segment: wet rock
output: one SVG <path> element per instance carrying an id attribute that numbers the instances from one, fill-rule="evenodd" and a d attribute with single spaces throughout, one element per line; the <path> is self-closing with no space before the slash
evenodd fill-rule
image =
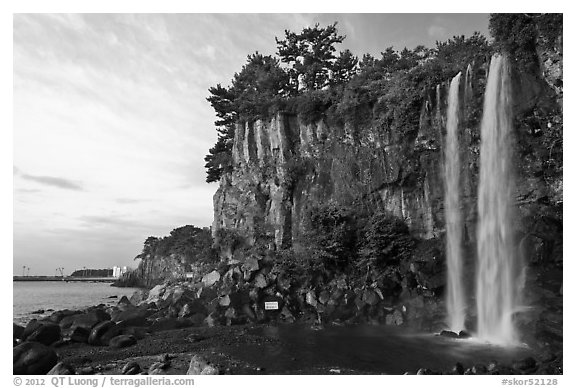
<path id="1" fill-rule="evenodd" d="M 76 373 L 75 369 L 70 365 L 66 363 L 62 362 L 58 362 L 47 374 L 48 375 L 75 375 Z"/>
<path id="2" fill-rule="evenodd" d="M 242 265 L 241 267 L 242 271 L 253 272 L 259 270 L 259 262 L 257 257 L 253 256 L 249 256 Z"/>
<path id="3" fill-rule="evenodd" d="M 391 314 L 386 315 L 385 322 L 388 325 L 402 325 L 404 321 L 403 318 L 402 313 L 398 310 L 396 310 Z"/>
<path id="4" fill-rule="evenodd" d="M 124 334 L 123 332 L 124 328 L 121 326 L 117 324 L 111 326 L 101 334 L 99 341 L 101 345 L 105 346 L 109 345 L 109 340 L 119 335 Z"/>
<path id="5" fill-rule="evenodd" d="M 164 362 L 156 362 L 151 365 L 148 370 L 148 374 L 152 375 L 165 374 L 167 373 L 164 371 L 170 367 L 170 363 L 171 362 L 168 361 Z"/>
<path id="6" fill-rule="evenodd" d="M 376 305 L 380 300 L 377 294 L 373 290 L 367 289 L 368 290 L 364 290 L 364 292 L 362 296 L 362 300 L 367 304 L 371 306 Z"/>
<path id="7" fill-rule="evenodd" d="M 95 374 L 95 370 L 92 366 L 88 366 L 88 367 L 79 368 L 77 371 L 77 374 L 80 375 L 93 375 Z"/>
<path id="8" fill-rule="evenodd" d="M 454 374 L 459 375 L 463 375 L 465 370 L 463 365 L 459 362 L 457 362 L 453 367 L 451 371 Z"/>
<path id="9" fill-rule="evenodd" d="M 526 357 L 526 358 L 514 362 L 513 364 L 513 368 L 517 370 L 524 371 L 526 371 L 534 369 L 537 367 L 537 363 L 535 359 L 531 357 Z"/>
<path id="10" fill-rule="evenodd" d="M 158 361 L 158 362 L 163 363 L 167 363 L 172 357 L 167 353 L 163 353 L 165 354 L 162 354 L 157 357 Z"/>
<path id="11" fill-rule="evenodd" d="M 490 361 L 487 366 L 487 372 L 491 373 L 496 372 L 499 366 L 497 362 L 493 360 L 494 361 Z"/>
<path id="12" fill-rule="evenodd" d="M 207 274 L 202 278 L 202 282 L 203 282 L 205 287 L 210 287 L 220 280 L 220 273 L 217 271 L 213 271 L 208 274 Z"/>
<path id="13" fill-rule="evenodd" d="M 23 339 L 27 341 L 34 342 L 39 342 L 45 345 L 50 345 L 60 340 L 61 338 L 61 330 L 59 325 L 47 321 L 45 322 L 38 322 L 30 327 L 28 325 L 24 332 L 32 330 L 31 334 L 25 333 Z"/>
<path id="14" fill-rule="evenodd" d="M 54 350 L 49 347 L 38 342 L 23 342 L 23 343 L 13 348 L 13 374 L 18 375 L 43 375 L 50 371 L 57 363 L 57 356 Z"/>
<path id="15" fill-rule="evenodd" d="M 61 310 L 53 312 L 50 316 L 46 318 L 48 321 L 59 324 L 65 317 L 81 314 L 81 312 L 72 310 L 64 309 L 66 310 Z"/>
<path id="16" fill-rule="evenodd" d="M 194 355 L 191 359 L 186 375 L 219 375 L 219 370 L 215 367 L 206 362 L 201 356 Z"/>
<path id="17" fill-rule="evenodd" d="M 487 373 L 487 369 L 485 365 L 481 364 L 477 364 L 473 366 L 472 366 L 471 370 L 472 374 L 477 375 L 482 375 Z"/>
<path id="18" fill-rule="evenodd" d="M 219 299 L 219 305 L 225 307 L 229 306 L 231 302 L 230 298 L 227 294 Z"/>
<path id="19" fill-rule="evenodd" d="M 111 321 L 103 321 L 94 326 L 91 331 L 88 338 L 88 344 L 93 345 L 106 345 L 109 343 L 106 341 L 102 341 L 102 337 L 103 337 L 105 333 L 116 326 L 115 322 Z"/>
<path id="20" fill-rule="evenodd" d="M 13 324 L 13 339 L 22 339 L 22 338 L 25 328 L 14 323 Z"/>
<path id="21" fill-rule="evenodd" d="M 153 312 L 143 307 L 135 307 L 123 311 L 119 311 L 113 314 L 111 320 L 117 323 L 121 323 L 125 326 L 145 326 L 147 323 L 147 319 Z"/>
<path id="22" fill-rule="evenodd" d="M 41 309 L 37 310 L 30 312 L 30 314 L 44 314 L 45 312 L 45 310 L 44 309 Z"/>
<path id="23" fill-rule="evenodd" d="M 135 337 L 131 335 L 118 335 L 120 336 L 113 337 L 109 342 L 109 346 L 112 348 L 123 348 L 135 345 L 137 341 Z"/>
<path id="24" fill-rule="evenodd" d="M 257 274 L 254 280 L 254 283 L 255 287 L 260 288 L 264 288 L 268 286 L 268 282 L 264 274 L 260 273 L 258 274 Z"/>
<path id="25" fill-rule="evenodd" d="M 281 311 L 280 314 L 280 318 L 284 321 L 290 323 L 291 323 L 295 322 L 295 318 L 294 316 L 286 306 L 284 306 Z"/>
<path id="26" fill-rule="evenodd" d="M 129 299 L 130 303 L 134 305 L 138 305 L 144 302 L 148 297 L 148 292 L 145 290 L 136 290 L 131 296 Z"/>
<path id="27" fill-rule="evenodd" d="M 447 330 L 443 330 L 440 332 L 440 336 L 446 337 L 449 338 L 458 338 L 459 336 L 458 334 L 452 331 Z"/>
<path id="28" fill-rule="evenodd" d="M 129 361 L 129 362 L 125 364 L 121 371 L 121 374 L 126 375 L 134 375 L 139 374 L 142 370 L 140 366 L 137 362 L 133 361 Z"/>
<path id="29" fill-rule="evenodd" d="M 72 329 L 70 335 L 69 334 L 69 339 L 74 342 L 85 343 L 87 343 L 89 338 L 90 332 L 89 330 L 83 327 L 74 327 L 76 328 Z"/>
<path id="30" fill-rule="evenodd" d="M 470 338 L 471 336 L 471 334 L 464 330 L 461 330 L 458 334 L 458 338 L 465 339 Z"/>
<path id="31" fill-rule="evenodd" d="M 318 303 L 315 295 L 313 291 L 308 291 L 306 294 L 306 303 L 314 307 L 317 307 Z"/>
<path id="32" fill-rule="evenodd" d="M 73 329 L 77 327 L 81 327 L 90 330 L 99 323 L 103 321 L 110 320 L 110 315 L 102 310 L 95 310 L 82 314 L 71 316 L 72 320 L 70 327 Z M 68 319 L 64 318 L 60 323 L 61 328 L 66 328 L 61 325 Z"/>

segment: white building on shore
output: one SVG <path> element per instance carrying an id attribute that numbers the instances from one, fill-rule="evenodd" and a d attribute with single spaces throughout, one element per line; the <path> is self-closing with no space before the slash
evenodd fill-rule
<path id="1" fill-rule="evenodd" d="M 112 277 L 117 278 L 118 278 L 123 274 L 127 272 L 129 268 L 126 266 L 122 267 L 116 266 L 113 267 Z"/>

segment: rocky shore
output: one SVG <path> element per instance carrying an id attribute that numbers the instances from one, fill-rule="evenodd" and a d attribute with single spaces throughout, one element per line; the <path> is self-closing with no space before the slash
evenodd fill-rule
<path id="1" fill-rule="evenodd" d="M 441 330 L 441 320 L 427 319 L 425 325 L 421 325 L 423 316 L 440 316 L 437 299 L 420 297 L 405 300 L 402 305 L 388 305 L 375 289 L 354 290 L 347 286 L 345 278 L 335 279 L 333 284 L 320 289 L 282 288 L 282 284 L 290 281 L 274 271 L 274 265 L 255 255 L 242 263 L 230 262 L 199 278 L 184 282 L 166 283 L 147 290 L 142 289 L 134 293 L 131 298 L 123 297 L 115 304 L 94 306 L 80 311 L 62 310 L 40 319 L 33 319 L 24 327 L 13 324 L 14 374 L 260 374 L 267 373 L 322 374 L 337 373 L 350 374 L 381 373 L 377 369 L 371 370 L 354 368 L 321 366 L 285 365 L 285 370 L 269 369 L 259 364 L 258 358 L 238 356 L 238 349 L 247 346 L 276 346 L 281 349 L 280 339 L 262 335 L 259 328 L 290 324 L 303 325 L 312 330 L 323 330 L 332 326 L 350 327 L 360 324 L 410 327 L 417 323 L 419 331 L 438 334 Z M 412 374 L 562 374 L 562 296 L 550 290 L 551 276 L 533 279 L 532 298 L 540 302 L 547 301 L 549 307 L 536 309 L 524 321 L 523 329 L 532 333 L 527 339 L 533 355 L 504 364 L 496 362 L 480 363 L 455 363 L 453 367 L 437 370 L 422 367 L 403 371 Z M 454 333 L 444 332 L 442 336 L 457 337 Z M 463 341 L 460 337 L 450 341 Z"/>

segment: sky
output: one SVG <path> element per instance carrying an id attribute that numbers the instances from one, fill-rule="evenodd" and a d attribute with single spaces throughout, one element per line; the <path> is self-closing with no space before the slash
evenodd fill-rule
<path id="1" fill-rule="evenodd" d="M 279 14 L 14 14 L 13 19 L 13 275 L 22 275 L 24 265 L 29 275 L 54 275 L 60 266 L 66 275 L 77 269 L 136 265 L 133 259 L 141 250 L 143 241 L 149 236 L 165 236 L 174 228 L 185 225 L 210 226 L 213 218 L 212 197 L 218 185 L 205 183 L 204 156 L 216 140 L 215 115 L 206 99 L 209 87 L 219 84 L 227 85 L 251 53 L 275 54 L 275 37 L 283 38 L 285 29 L 297 32 L 316 23 L 324 26 L 337 21 L 339 33 L 347 36 L 339 51 L 347 48 L 360 57 L 366 52 L 376 56 L 388 46 L 413 48 L 420 43 L 432 48 L 436 41 L 479 31 L 488 37 L 488 14 Z"/>

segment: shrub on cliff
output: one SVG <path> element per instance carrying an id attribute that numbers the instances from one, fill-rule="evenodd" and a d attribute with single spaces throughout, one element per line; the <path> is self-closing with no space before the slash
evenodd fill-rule
<path id="1" fill-rule="evenodd" d="M 146 238 L 142 252 L 134 258 L 146 260 L 152 259 L 156 256 L 168 256 L 175 254 L 185 257 L 186 264 L 198 261 L 203 262 L 210 262 L 216 260 L 216 254 L 212 247 L 212 239 L 210 230 L 207 228 L 199 228 L 192 225 L 188 225 L 173 229 L 168 236 L 158 238 L 153 236 Z"/>
<path id="2" fill-rule="evenodd" d="M 376 212 L 370 218 L 363 230 L 363 237 L 360 246 L 360 258 L 359 267 L 383 268 L 390 265 L 396 265 L 403 261 L 409 260 L 412 254 L 415 244 L 414 238 L 410 234 L 408 227 L 404 221 L 385 212 Z"/>
<path id="3" fill-rule="evenodd" d="M 332 202 L 328 202 L 330 203 L 317 205 L 311 209 L 308 219 L 309 221 L 302 239 L 302 245 L 311 248 L 313 256 L 313 265 L 328 271 L 338 270 L 342 270 L 348 266 L 356 258 L 356 229 L 355 220 L 352 210 L 348 208 Z"/>

